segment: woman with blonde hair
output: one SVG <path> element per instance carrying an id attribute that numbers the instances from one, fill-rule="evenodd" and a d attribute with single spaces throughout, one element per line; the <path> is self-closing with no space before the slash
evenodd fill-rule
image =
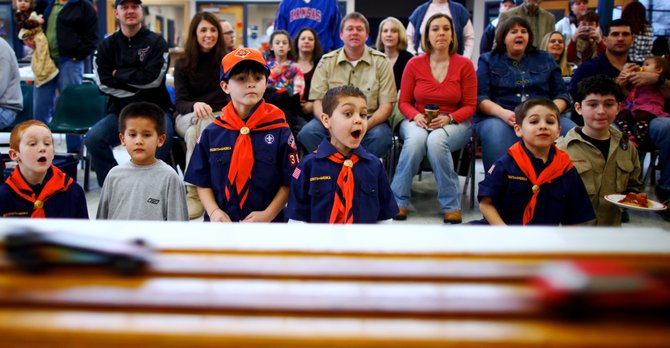
<path id="1" fill-rule="evenodd" d="M 551 54 L 551 55 L 561 69 L 561 73 L 563 77 L 567 77 L 572 76 L 572 66 L 568 64 L 567 59 L 565 39 L 562 33 L 558 31 L 553 31 L 545 35 L 541 43 L 541 49 Z"/>
<path id="2" fill-rule="evenodd" d="M 397 89 L 400 89 L 402 75 L 407 63 L 413 56 L 407 49 L 408 43 L 407 33 L 402 23 L 397 19 L 393 17 L 388 17 L 380 23 L 376 44 L 377 50 L 386 54 L 393 68 L 394 77 Z"/>

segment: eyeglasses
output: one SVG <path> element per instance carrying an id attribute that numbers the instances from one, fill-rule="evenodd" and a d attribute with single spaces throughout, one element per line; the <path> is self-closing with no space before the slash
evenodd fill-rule
<path id="1" fill-rule="evenodd" d="M 232 31 L 228 31 L 222 33 L 225 35 L 234 35 L 235 33 L 235 32 L 231 30 Z"/>

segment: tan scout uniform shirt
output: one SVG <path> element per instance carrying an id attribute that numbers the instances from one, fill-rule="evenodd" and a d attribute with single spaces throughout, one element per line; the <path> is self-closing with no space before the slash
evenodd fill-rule
<path id="1" fill-rule="evenodd" d="M 363 55 L 355 67 L 347 58 L 343 48 L 330 52 L 323 56 L 319 62 L 312 79 L 309 95 L 312 100 L 322 99 L 329 88 L 345 85 L 351 85 L 360 89 L 366 96 L 369 115 L 374 113 L 380 104 L 397 102 L 396 88 L 391 65 L 384 54 L 367 46 Z"/>
<path id="2" fill-rule="evenodd" d="M 596 225 L 613 226 L 621 226 L 621 213 L 619 207 L 607 201 L 604 197 L 610 194 L 619 194 L 625 191 L 643 192 L 644 186 L 640 180 L 641 168 L 637 150 L 629 141 L 625 139 L 622 147 L 622 133 L 610 126 L 610 143 L 608 159 L 604 159 L 601 152 L 593 145 L 581 137 L 575 130 L 582 127 L 576 127 L 569 131 L 564 138 L 559 139 L 557 143 L 558 148 L 567 152 L 570 156 L 573 164 L 577 169 L 590 197 L 596 216 Z"/>

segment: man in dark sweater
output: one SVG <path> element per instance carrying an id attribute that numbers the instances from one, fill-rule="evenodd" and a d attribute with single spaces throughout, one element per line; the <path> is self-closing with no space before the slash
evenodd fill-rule
<path id="1" fill-rule="evenodd" d="M 92 156 L 92 164 L 97 176 L 98 182 L 101 188 L 109 171 L 117 164 L 112 151 L 113 147 L 120 145 L 118 122 L 118 115 L 125 106 L 133 102 L 144 101 L 156 104 L 166 112 L 166 142 L 157 152 L 157 158 L 165 158 L 169 155 L 174 129 L 172 115 L 172 105 L 166 87 L 165 76 L 168 68 L 169 58 L 168 45 L 162 37 L 142 26 L 143 9 L 140 0 L 115 0 L 114 14 L 120 25 L 120 30 L 106 38 L 99 44 L 94 63 L 95 80 L 101 91 L 109 96 L 107 104 L 107 115 L 96 124 L 86 135 L 85 142 Z"/>

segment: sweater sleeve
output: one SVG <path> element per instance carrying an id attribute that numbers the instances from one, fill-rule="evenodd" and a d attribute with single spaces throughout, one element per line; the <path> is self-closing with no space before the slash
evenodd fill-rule
<path id="1" fill-rule="evenodd" d="M 422 113 L 415 106 L 414 92 L 416 84 L 416 72 L 415 70 L 419 68 L 419 64 L 418 64 L 420 57 L 417 57 L 410 59 L 405 68 L 402 76 L 399 100 L 398 106 L 401 112 L 410 122 L 417 114 Z"/>
<path id="2" fill-rule="evenodd" d="M 174 76 L 175 98 L 175 105 L 177 113 L 181 115 L 187 114 L 193 112 L 193 106 L 196 102 L 191 98 L 189 90 L 189 78 L 187 72 L 183 69 L 184 61 L 182 57 L 175 63 Z"/>
<path id="3" fill-rule="evenodd" d="M 489 62 L 491 58 L 491 51 L 480 56 L 478 61 L 477 78 L 477 105 L 483 101 L 487 100 L 491 100 L 490 93 L 490 87 L 489 83 L 490 73 L 490 66 Z"/>
<path id="4" fill-rule="evenodd" d="M 109 176 L 106 179 L 102 189 L 98 206 L 96 217 L 97 220 L 104 220 L 109 219 L 109 202 L 111 191 L 110 186 L 112 185 Z"/>
<path id="5" fill-rule="evenodd" d="M 461 100 L 460 107 L 452 113 L 453 118 L 455 122 L 460 123 L 469 119 L 474 115 L 477 103 L 477 77 L 472 62 L 468 59 L 458 59 L 462 62 L 459 71 L 461 78 Z"/>
<path id="6" fill-rule="evenodd" d="M 98 18 L 97 13 L 91 4 L 86 2 L 80 7 L 82 10 L 82 15 L 80 19 L 80 33 L 79 44 L 75 54 L 77 59 L 83 60 L 94 51 L 98 41 Z"/>
<path id="7" fill-rule="evenodd" d="M 568 45 L 567 48 L 567 61 L 570 63 L 574 63 L 576 60 L 577 56 L 576 41 L 574 40 L 570 40 Z"/>
<path id="8" fill-rule="evenodd" d="M 171 175 L 168 180 L 166 194 L 167 202 L 166 221 L 189 221 L 185 189 L 180 179 L 177 175 Z M 176 174 L 173 170 L 170 174 Z"/>

